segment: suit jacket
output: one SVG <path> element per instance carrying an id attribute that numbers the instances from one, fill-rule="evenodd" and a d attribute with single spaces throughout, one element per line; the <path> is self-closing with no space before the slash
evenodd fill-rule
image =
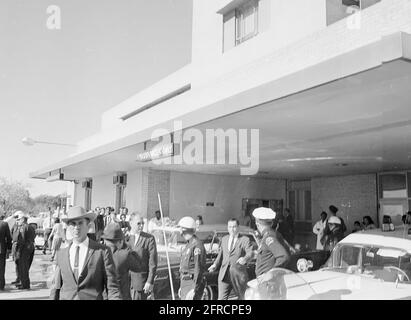
<path id="1" fill-rule="evenodd" d="M 115 268 L 112 254 L 109 248 L 90 239 L 89 240 L 89 247 L 83 269 L 77 281 L 71 268 L 69 258 L 69 250 L 72 244 L 68 247 L 62 249 L 57 252 L 57 266 L 51 288 L 50 298 L 53 300 L 103 300 L 106 294 L 109 300 L 121 300 L 119 283 Z"/>
<path id="2" fill-rule="evenodd" d="M 10 250 L 12 246 L 12 240 L 10 230 L 7 222 L 1 221 L 0 222 L 0 255 L 5 255 L 7 252 L 7 250 Z"/>
<path id="3" fill-rule="evenodd" d="M 151 284 L 154 284 L 154 279 L 156 274 L 158 261 L 157 252 L 157 248 L 154 236 L 150 234 L 141 231 L 137 244 L 135 246 L 135 236 L 133 235 L 130 236 L 127 242 L 128 247 L 137 253 L 141 264 L 141 272 L 131 272 L 131 286 L 134 290 L 141 291 L 143 288 L 145 283 L 148 282 Z"/>
<path id="4" fill-rule="evenodd" d="M 22 254 L 31 254 L 35 249 L 34 245 L 35 237 L 35 232 L 34 228 L 26 223 L 19 227 L 18 226 L 17 232 L 20 234 L 17 234 L 17 246 L 16 244 L 17 257 L 21 257 Z"/>
<path id="5" fill-rule="evenodd" d="M 236 265 L 237 261 L 240 257 L 244 257 L 247 262 L 252 259 L 253 255 L 253 249 L 248 237 L 246 236 L 238 236 L 237 241 L 230 253 L 228 245 L 230 235 L 227 235 L 222 238 L 222 243 L 220 247 L 219 253 L 216 259 L 215 263 L 216 267 L 220 269 L 218 280 L 222 281 L 224 278 L 229 266 L 233 266 Z M 246 272 L 246 268 L 244 266 L 244 272 Z"/>
<path id="6" fill-rule="evenodd" d="M 129 273 L 130 271 L 137 272 L 141 272 L 141 264 L 136 252 L 125 246 L 123 249 L 117 250 L 113 253 L 113 257 L 115 265 L 116 272 L 119 278 L 121 295 L 123 300 L 131 300 L 130 289 L 130 280 Z"/>

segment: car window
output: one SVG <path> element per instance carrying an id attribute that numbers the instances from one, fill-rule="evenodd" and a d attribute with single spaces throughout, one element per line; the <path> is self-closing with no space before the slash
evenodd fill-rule
<path id="1" fill-rule="evenodd" d="M 208 244 L 212 242 L 214 236 L 214 232 L 212 231 L 199 231 L 195 233 L 199 240 L 200 240 L 204 243 L 202 244 Z"/>
<path id="2" fill-rule="evenodd" d="M 397 280 L 409 282 L 411 278 L 411 255 L 405 251 L 400 249 L 380 246 L 375 246 L 355 244 L 345 244 L 339 245 L 334 249 L 330 258 L 325 267 L 331 268 L 339 272 L 361 274 L 384 281 L 396 282 Z"/>
<path id="3" fill-rule="evenodd" d="M 248 237 L 251 245 L 252 245 L 253 250 L 257 250 L 258 249 L 258 245 L 256 241 L 254 236 L 250 234 L 240 234 L 247 237 Z"/>

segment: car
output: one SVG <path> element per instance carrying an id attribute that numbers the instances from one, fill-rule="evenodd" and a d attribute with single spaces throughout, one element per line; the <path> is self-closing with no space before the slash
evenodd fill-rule
<path id="1" fill-rule="evenodd" d="M 157 227 L 151 232 L 156 237 L 158 256 L 158 267 L 154 285 L 154 295 L 156 299 L 172 299 L 169 276 L 168 261 L 170 262 L 172 281 L 176 298 L 180 282 L 179 269 L 180 259 L 182 250 L 185 246 L 185 240 L 180 234 L 179 228 L 174 226 L 167 226 L 163 227 Z M 206 252 L 206 269 L 212 264 L 217 256 L 220 246 L 222 237 L 228 235 L 227 224 L 214 224 L 212 225 L 201 225 L 196 233 L 197 237 L 203 241 Z M 315 271 L 322 266 L 330 255 L 329 251 L 315 250 L 311 251 L 293 253 L 287 268 L 296 272 L 304 271 L 310 268 Z M 205 275 L 207 283 L 203 297 L 204 300 L 215 300 L 218 296 L 218 270 L 211 272 L 206 272 Z M 245 226 L 240 226 L 239 230 L 239 234 L 249 238 L 254 250 L 257 250 L 259 241 L 255 230 Z M 255 258 L 247 264 L 247 270 L 250 279 L 255 278 Z M 237 299 L 233 293 L 228 299 Z"/>
<path id="2" fill-rule="evenodd" d="M 33 227 L 35 231 L 36 235 L 35 240 L 35 249 L 37 249 L 39 250 L 43 248 L 44 244 L 44 231 L 42 227 L 44 218 L 40 217 L 30 217 L 29 219 L 28 217 L 27 223 Z"/>
<path id="3" fill-rule="evenodd" d="M 375 229 L 353 233 L 344 238 L 336 245 L 324 266 L 318 270 L 298 274 L 288 270 L 281 269 L 271 270 L 260 278 L 249 282 L 249 287 L 246 292 L 246 299 L 263 299 L 330 300 L 362 300 L 411 299 L 411 229 L 407 226 L 399 226 L 395 230 L 385 231 Z"/>

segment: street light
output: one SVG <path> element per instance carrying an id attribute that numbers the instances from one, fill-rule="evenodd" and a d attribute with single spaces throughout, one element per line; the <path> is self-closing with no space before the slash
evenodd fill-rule
<path id="1" fill-rule="evenodd" d="M 27 146 L 32 146 L 35 144 L 50 144 L 54 145 L 69 146 L 74 147 L 77 145 L 71 144 L 59 143 L 51 142 L 41 141 L 35 140 L 31 138 L 27 137 L 25 137 L 22 139 L 22 143 Z"/>

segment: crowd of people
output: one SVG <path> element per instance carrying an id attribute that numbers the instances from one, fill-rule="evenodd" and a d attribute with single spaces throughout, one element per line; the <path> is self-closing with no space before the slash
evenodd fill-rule
<path id="1" fill-rule="evenodd" d="M 330 205 L 328 209 L 328 213 L 324 211 L 320 215 L 320 220 L 316 222 L 313 228 L 313 232 L 317 237 L 316 250 L 327 250 L 331 251 L 339 241 L 343 239 L 347 232 L 347 229 L 343 218 L 337 215 L 338 209 L 335 205 Z M 375 229 L 376 227 L 374 222 L 371 217 L 367 215 L 362 218 L 362 224 L 359 220 L 354 222 L 352 234 L 359 231 Z M 411 222 L 411 215 L 410 220 Z"/>
<path id="2" fill-rule="evenodd" d="M 153 299 L 154 280 L 157 272 L 158 260 L 157 243 L 152 231 L 163 225 L 161 212 L 157 210 L 149 221 L 136 212 L 130 214 L 128 208 L 122 207 L 117 214 L 113 207 L 99 208 L 88 211 L 79 206 L 71 207 L 61 215 L 50 214 L 43 222 L 44 238 L 43 253 L 51 252 L 51 259 L 56 266 L 50 295 L 51 299 L 114 299 L 137 300 Z M 250 216 L 257 229 L 259 250 L 254 249 L 248 237 L 239 234 L 240 220 L 233 218 L 227 221 L 228 235 L 222 238 L 217 257 L 210 266 L 206 267 L 204 243 L 195 235 L 204 222 L 202 216 L 185 217 L 173 225 L 178 226 L 186 244 L 180 260 L 180 284 L 179 295 L 181 299 L 200 299 L 203 294 L 205 285 L 205 273 L 218 270 L 218 299 L 223 300 L 227 299 L 232 291 L 242 300 L 249 280 L 246 265 L 252 258 L 256 258 L 256 267 L 255 272 L 258 277 L 274 267 L 285 267 L 295 250 L 294 220 L 289 209 L 285 209 L 283 214 L 278 214 L 269 208 L 260 207 L 255 209 Z M 16 222 L 11 229 L 5 221 L 0 221 L 0 290 L 5 290 L 4 272 L 7 255 L 10 250 L 15 265 L 16 279 L 13 283 L 20 289 L 30 289 L 29 270 L 33 260 L 35 236 L 35 229 L 27 223 L 28 216 L 18 210 L 14 215 Z M 327 212 L 323 211 L 312 229 L 317 238 L 316 250 L 331 250 L 348 232 L 343 218 L 337 215 L 338 207 L 330 205 Z M 361 222 L 355 220 L 353 232 L 376 228 L 371 216 L 364 216 Z M 405 224 L 411 224 L 411 211 L 402 217 Z"/>

